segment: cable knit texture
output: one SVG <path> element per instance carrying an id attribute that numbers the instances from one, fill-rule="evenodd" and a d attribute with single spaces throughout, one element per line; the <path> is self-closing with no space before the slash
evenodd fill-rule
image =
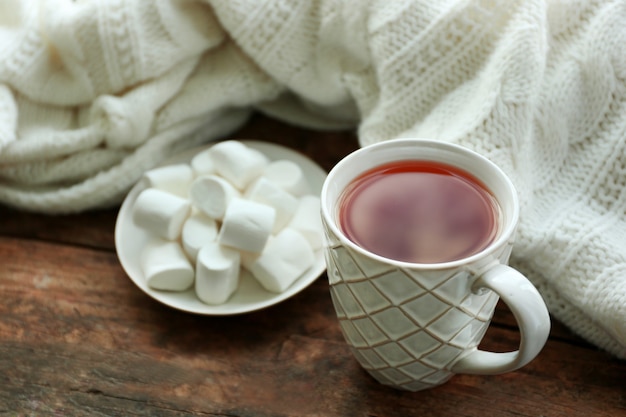
<path id="1" fill-rule="evenodd" d="M 427 137 L 466 145 L 493 160 L 511 176 L 521 195 L 521 224 L 512 263 L 531 279 L 543 295 L 553 315 L 583 337 L 620 358 L 626 358 L 626 48 L 626 3 L 622 0 L 501 0 L 402 0 L 398 1 L 298 0 L 91 0 L 3 0 L 0 4 L 0 202 L 20 208 L 51 213 L 79 211 L 118 203 L 137 178 L 172 152 L 224 135 L 241 126 L 253 108 L 298 125 L 322 129 L 358 127 L 361 146 L 398 137 Z"/>

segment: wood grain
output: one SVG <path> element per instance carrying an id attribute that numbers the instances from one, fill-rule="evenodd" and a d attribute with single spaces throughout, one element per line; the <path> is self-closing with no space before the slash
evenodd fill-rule
<path id="1" fill-rule="evenodd" d="M 549 342 L 536 360 L 519 371 L 499 376 L 458 375 L 443 386 L 415 393 L 394 390 L 378 384 L 359 367 L 345 344 L 331 305 L 325 274 L 303 292 L 282 303 L 257 312 L 228 317 L 201 316 L 184 313 L 159 304 L 137 289 L 122 269 L 116 256 L 113 237 L 117 209 L 90 212 L 71 216 L 42 216 L 0 207 L 0 355 L 0 416 L 353 416 L 474 416 L 478 417 L 549 416 L 626 416 L 626 364 L 582 341 L 558 322 L 554 324 Z M 313 156 L 326 170 L 357 146 L 354 132 L 311 132 L 258 116 L 235 136 L 275 141 Z M 515 321 L 504 305 L 499 305 L 482 347 L 502 351 L 516 348 L 519 338 Z"/>

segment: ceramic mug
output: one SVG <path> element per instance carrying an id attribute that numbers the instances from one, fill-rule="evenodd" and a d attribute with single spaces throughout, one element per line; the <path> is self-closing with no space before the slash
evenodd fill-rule
<path id="1" fill-rule="evenodd" d="M 446 142 L 423 139 L 394 139 L 359 149 L 343 159 L 331 170 L 324 183 L 321 195 L 321 210 L 326 240 L 325 255 L 331 296 L 343 334 L 358 362 L 380 383 L 400 389 L 416 391 L 440 385 L 457 373 L 493 375 L 516 370 L 534 359 L 544 346 L 550 331 L 550 318 L 543 299 L 533 285 L 521 273 L 507 265 L 512 249 L 519 212 L 517 193 L 511 181 L 501 169 L 484 157 L 466 148 Z M 345 188 L 362 173 L 382 164 L 411 159 L 445 163 L 469 172 L 489 189 L 500 206 L 500 220 L 496 237 L 486 248 L 463 259 L 433 264 L 420 264 L 397 261 L 371 253 L 348 239 L 338 223 L 338 203 Z M 511 352 L 488 352 L 477 348 L 487 329 L 499 298 L 506 303 L 516 318 L 521 335 L 519 350 Z"/>

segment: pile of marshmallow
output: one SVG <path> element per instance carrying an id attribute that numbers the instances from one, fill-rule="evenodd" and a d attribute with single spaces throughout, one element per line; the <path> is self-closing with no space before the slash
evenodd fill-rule
<path id="1" fill-rule="evenodd" d="M 322 247 L 322 228 L 319 213 L 320 202 L 318 197 L 310 194 L 310 187 L 300 167 L 292 161 L 285 159 L 271 161 L 261 152 L 239 141 L 229 140 L 218 143 L 194 156 L 189 164 L 183 163 L 156 168 L 145 173 L 143 177 L 145 188 L 139 193 L 132 207 L 132 217 L 137 226 L 147 231 L 150 239 L 142 250 L 140 264 L 148 286 L 155 290 L 184 291 L 194 287 L 197 297 L 206 304 L 216 305 L 226 302 L 238 288 L 241 268 L 247 269 L 268 292 L 281 293 L 289 287 L 315 263 L 315 250 Z"/>

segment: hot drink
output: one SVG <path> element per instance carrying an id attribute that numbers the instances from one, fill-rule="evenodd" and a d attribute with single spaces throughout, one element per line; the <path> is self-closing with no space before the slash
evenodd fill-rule
<path id="1" fill-rule="evenodd" d="M 345 338 L 359 363 L 378 381 L 394 388 L 417 391 L 443 384 L 456 373 L 491 375 L 513 371 L 525 365 L 539 353 L 549 335 L 550 317 L 543 299 L 526 277 L 508 265 L 519 217 L 519 203 L 514 185 L 502 170 L 486 158 L 467 148 L 446 141 L 415 138 L 398 138 L 364 146 L 348 155 L 332 168 L 325 179 L 320 196 L 321 216 L 325 239 L 324 252 L 332 301 Z M 520 346 L 517 352 L 488 352 L 479 348 L 499 299 L 511 309 L 520 330 Z"/>
<path id="2" fill-rule="evenodd" d="M 447 262 L 465 258 L 480 251 L 490 245 L 497 235 L 499 210 L 496 200 L 484 185 L 472 175 L 458 168 L 438 162 L 413 160 L 388 163 L 374 168 L 362 174 L 350 183 L 339 200 L 339 225 L 346 236 L 359 246 L 373 253 L 387 258 L 405 262 L 429 264 Z"/>

